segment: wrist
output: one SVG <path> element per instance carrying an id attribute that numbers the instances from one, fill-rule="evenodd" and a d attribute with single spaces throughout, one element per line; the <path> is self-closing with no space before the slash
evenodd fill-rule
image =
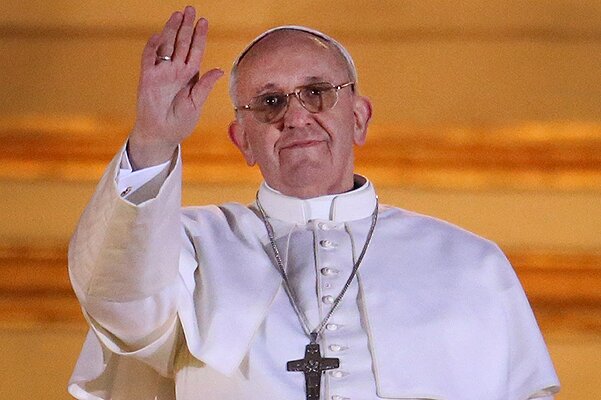
<path id="1" fill-rule="evenodd" d="M 132 135 L 128 141 L 126 150 L 133 171 L 158 165 L 171 160 L 178 146 L 177 144 L 167 143 L 160 141 L 153 141 L 141 140 Z"/>

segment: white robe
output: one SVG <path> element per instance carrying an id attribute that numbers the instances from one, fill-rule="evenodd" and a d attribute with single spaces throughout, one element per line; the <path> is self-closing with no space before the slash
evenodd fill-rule
<path id="1" fill-rule="evenodd" d="M 181 164 L 178 159 L 167 178 L 160 175 L 123 200 L 114 184 L 120 157 L 115 157 L 83 215 L 69 249 L 70 276 L 91 328 L 69 385 L 69 392 L 80 399 L 172 399 L 176 390 L 180 399 L 259 399 L 304 398 L 303 376 L 284 371 L 285 360 L 301 357 L 306 339 L 281 290 L 281 279 L 274 266 L 264 226 L 253 210 L 240 204 L 180 209 Z M 378 225 L 354 285 L 356 296 L 343 299 L 348 311 L 341 310 L 341 318 L 354 314 L 361 333 L 352 333 L 359 344 L 357 360 L 368 358 L 369 378 L 354 380 L 352 374 L 337 384 L 327 380 L 322 392 L 334 400 L 380 399 L 519 400 L 552 395 L 560 387 L 540 331 L 516 275 L 497 245 L 444 222 L 392 207 L 380 206 Z M 275 194 L 262 187 L 261 200 L 276 229 L 279 245 L 299 259 L 304 252 L 319 270 L 320 239 L 330 234 L 310 214 L 305 202 Z M 341 225 L 351 245 L 347 259 L 356 258 L 366 237 L 375 198 L 370 183 L 362 193 L 339 196 L 333 199 L 328 223 Z M 310 231 L 316 245 L 305 250 L 286 244 L 294 227 Z M 374 393 L 353 397 L 367 387 Z M 351 370 L 356 365 L 344 358 Z"/>

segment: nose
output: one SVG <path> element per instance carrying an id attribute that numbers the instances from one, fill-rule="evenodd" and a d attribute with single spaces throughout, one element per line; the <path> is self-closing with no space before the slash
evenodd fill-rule
<path id="1" fill-rule="evenodd" d="M 284 111 L 283 120 L 285 128 L 292 128 L 310 125 L 311 117 L 310 115 L 311 113 L 305 109 L 296 93 L 293 93 L 288 96 L 288 102 L 285 110 Z"/>

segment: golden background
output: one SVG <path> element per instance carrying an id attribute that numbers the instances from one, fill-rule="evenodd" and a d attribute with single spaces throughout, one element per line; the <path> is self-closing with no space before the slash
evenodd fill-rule
<path id="1" fill-rule="evenodd" d="M 348 47 L 358 65 L 360 90 L 371 98 L 375 109 L 367 145 L 358 150 L 358 171 L 372 177 L 382 201 L 451 221 L 499 243 L 513 262 L 536 312 L 564 387 L 558 400 L 585 400 L 598 398 L 601 369 L 601 3 L 594 0 L 564 1 L 374 1 L 306 1 L 282 2 L 256 1 L 211 1 L 193 4 L 211 23 L 205 66 L 228 69 L 236 54 L 259 32 L 280 24 L 305 24 L 329 33 Z M 69 285 L 66 270 L 66 249 L 69 237 L 106 163 L 123 143 L 133 122 L 139 57 L 146 38 L 159 29 L 172 10 L 186 5 L 177 1 L 116 0 L 71 1 L 6 1 L 0 3 L 0 336 L 0 399 L 68 399 L 65 386 L 85 335 L 85 325 Z M 259 179 L 257 170 L 248 170 L 226 137 L 226 127 L 233 114 L 227 95 L 226 79 L 221 80 L 207 103 L 197 133 L 185 143 L 185 204 L 231 201 L 251 202 Z"/>

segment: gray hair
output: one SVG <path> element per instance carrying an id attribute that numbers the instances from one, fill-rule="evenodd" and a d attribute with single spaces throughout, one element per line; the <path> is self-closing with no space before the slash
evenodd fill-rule
<path id="1" fill-rule="evenodd" d="M 235 60 L 232 67 L 229 83 L 229 93 L 232 101 L 236 106 L 236 95 L 237 73 L 238 67 L 241 61 L 254 45 L 269 35 L 275 32 L 288 30 L 304 32 L 323 40 L 328 44 L 333 46 L 340 54 L 344 58 L 350 79 L 355 83 L 355 88 L 358 80 L 355 64 L 349 52 L 337 41 L 331 37 L 321 32 L 304 26 L 288 25 L 273 28 L 264 32 L 251 41 L 239 55 Z"/>

